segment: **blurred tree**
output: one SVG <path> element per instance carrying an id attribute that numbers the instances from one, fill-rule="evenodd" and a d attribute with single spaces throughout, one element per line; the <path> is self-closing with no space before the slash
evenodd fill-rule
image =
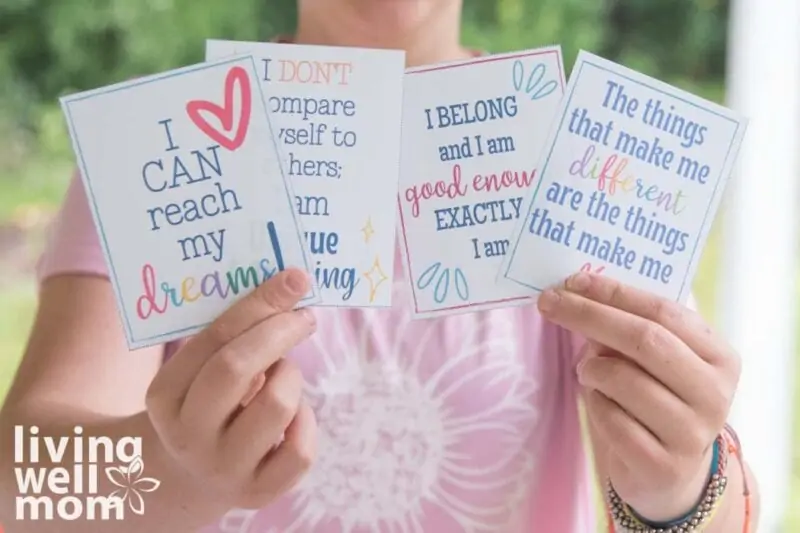
<path id="1" fill-rule="evenodd" d="M 213 0 L 93 0 L 81 2 L 65 2 L 57 0 L 4 0 L 0 7 L 0 51 L 3 98 L 11 92 L 10 84 L 23 85 L 33 99 L 52 99 L 64 92 L 94 87 L 138 75 L 149 73 L 203 60 L 205 39 L 211 37 L 251 40 L 265 39 L 274 33 L 292 27 L 295 17 L 294 0 L 238 0 L 234 10 L 230 4 Z"/>
<path id="2" fill-rule="evenodd" d="M 554 44 L 562 44 L 568 71 L 578 50 L 582 48 L 596 50 L 602 43 L 604 24 L 604 4 L 595 0 L 465 0 L 464 38 L 467 43 L 492 52 L 503 52 Z"/>
<path id="3" fill-rule="evenodd" d="M 729 2 L 725 0 L 607 0 L 608 8 L 604 45 L 600 49 L 601 54 L 635 68 L 662 77 L 690 78 L 698 81 L 710 79 L 721 79 L 724 75 L 726 39 Z"/>
<path id="4" fill-rule="evenodd" d="M 279 32 L 291 31 L 296 19 L 295 0 L 237 0 L 236 4 L 211 0 L 88 0 L 77 2 L 59 0 L 3 0 L 0 4 L 0 119 L 11 116 L 16 125 L 35 125 L 34 111 L 40 102 L 53 102 L 60 94 L 94 87 L 203 60 L 205 39 L 210 37 L 246 40 L 265 40 Z M 660 77 L 720 78 L 723 74 L 727 0 L 464 0 L 464 42 L 492 53 L 558 43 L 562 45 L 568 70 L 578 49 L 588 49 Z"/>

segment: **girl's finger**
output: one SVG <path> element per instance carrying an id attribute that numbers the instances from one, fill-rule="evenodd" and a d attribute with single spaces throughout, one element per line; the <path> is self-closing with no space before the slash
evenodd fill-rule
<path id="1" fill-rule="evenodd" d="M 617 404 L 598 391 L 590 390 L 585 393 L 585 402 L 588 419 L 600 438 L 605 442 L 614 443 L 610 450 L 633 471 L 637 472 L 644 479 L 659 479 L 662 469 L 670 466 L 673 460 L 670 454 L 662 445 L 656 436 L 632 417 Z"/>
<path id="2" fill-rule="evenodd" d="M 690 453 L 702 448 L 706 445 L 708 438 L 713 438 L 712 432 L 706 435 L 691 407 L 633 362 L 622 357 L 611 354 L 585 357 L 578 365 L 578 378 L 581 384 L 589 389 L 598 391 L 615 403 L 627 414 L 657 438 L 663 448 L 676 453 Z"/>
<path id="3" fill-rule="evenodd" d="M 284 439 L 278 447 L 268 453 L 261 465 L 254 474 L 253 482 L 249 492 L 257 508 L 261 508 L 261 503 L 267 499 L 273 499 L 291 489 L 311 467 L 316 457 L 317 449 L 317 429 L 316 420 L 313 412 L 305 402 L 301 402 L 296 416 L 285 432 Z"/>
<path id="4" fill-rule="evenodd" d="M 280 443 L 282 436 L 297 414 L 302 397 L 303 379 L 300 370 L 286 359 L 281 359 L 269 369 L 267 379 L 263 386 L 224 432 L 221 443 L 224 456 L 223 468 L 239 474 L 254 471 L 269 452 Z"/>
<path id="5" fill-rule="evenodd" d="M 587 273 L 579 273 L 567 279 L 565 285 L 567 290 L 601 303 L 641 317 L 659 324 L 677 336 L 695 353 L 710 364 L 717 365 L 738 357 L 732 347 L 714 332 L 699 314 L 678 303 L 621 283 L 609 277 L 594 275 Z"/>
<path id="6" fill-rule="evenodd" d="M 686 344 L 661 325 L 643 318 L 562 289 L 546 290 L 539 298 L 539 308 L 544 317 L 561 326 L 627 356 L 689 405 L 703 405 L 703 390 L 710 367 L 692 352 Z"/>
<path id="7" fill-rule="evenodd" d="M 181 424 L 197 435 L 220 434 L 229 423 L 232 416 L 241 409 L 241 402 L 248 394 L 257 375 L 264 372 L 284 356 L 291 349 L 312 334 L 315 329 L 312 313 L 308 310 L 282 313 L 260 323 L 226 345 L 209 359 L 200 371 L 186 395 L 180 415 Z"/>
<path id="8" fill-rule="evenodd" d="M 298 269 L 287 269 L 268 280 L 228 309 L 210 325 L 188 341 L 176 354 L 166 361 L 152 382 L 147 394 L 148 409 L 160 419 L 177 419 L 182 404 L 192 383 L 210 358 L 223 347 L 256 325 L 276 315 L 292 310 L 309 289 L 308 275 Z"/>

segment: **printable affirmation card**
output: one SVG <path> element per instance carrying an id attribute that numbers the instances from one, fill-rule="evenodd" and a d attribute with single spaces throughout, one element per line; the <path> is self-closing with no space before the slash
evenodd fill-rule
<path id="1" fill-rule="evenodd" d="M 546 148 L 537 182 L 529 195 L 500 274 L 537 292 L 560 282 L 578 270 L 601 272 L 625 283 L 680 302 L 686 302 L 699 258 L 746 129 L 746 120 L 727 109 L 583 51 L 579 55 Z"/>
<path id="2" fill-rule="evenodd" d="M 400 127 L 405 53 L 401 51 L 209 40 L 207 44 L 207 60 L 245 53 L 255 55 L 260 80 L 275 129 L 285 171 L 291 180 L 295 191 L 295 209 L 301 216 L 313 273 L 320 288 L 323 306 L 350 307 L 387 307 L 391 305 L 396 229 L 396 202 L 400 153 Z"/>
<path id="3" fill-rule="evenodd" d="M 293 206 L 293 195 L 282 173 L 253 57 L 244 57 L 193 66 L 66 97 L 61 100 L 84 184 L 111 275 L 129 346 L 134 349 L 190 335 L 209 323 L 227 307 L 280 270 L 292 266 L 309 270 L 304 241 Z M 316 286 L 300 303 L 305 306 L 320 300 Z"/>
<path id="4" fill-rule="evenodd" d="M 438 316 L 520 304 L 530 300 L 532 290 L 496 276 L 504 255 L 509 249 L 509 239 L 537 172 L 536 165 L 564 89 L 564 76 L 560 47 L 548 48 L 479 58 L 469 61 L 409 70 L 405 79 L 399 205 L 405 263 L 414 301 L 413 315 L 418 318 Z"/>

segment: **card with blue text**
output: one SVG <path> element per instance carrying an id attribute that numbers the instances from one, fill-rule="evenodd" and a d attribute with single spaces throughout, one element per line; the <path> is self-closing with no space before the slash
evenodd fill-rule
<path id="1" fill-rule="evenodd" d="M 580 52 L 542 157 L 540 174 L 527 197 L 500 275 L 530 289 L 535 295 L 580 270 L 598 272 L 669 299 L 685 302 L 690 292 L 691 284 L 705 241 L 745 133 L 747 121 L 730 110 L 586 52 Z"/>
<path id="2" fill-rule="evenodd" d="M 530 301 L 531 291 L 517 284 L 497 277 L 497 272 L 509 247 L 509 240 L 528 192 L 537 175 L 536 165 L 565 85 L 560 47 L 549 47 L 535 50 L 477 58 L 473 60 L 409 70 L 405 79 L 399 204 L 403 254 L 414 303 L 414 317 L 423 318 L 523 304 Z"/>
<path id="3" fill-rule="evenodd" d="M 301 228 L 293 208 L 293 193 L 283 175 L 253 57 L 242 57 L 192 66 L 66 97 L 61 100 L 77 160 L 112 280 L 129 346 L 133 349 L 188 336 L 202 328 L 233 303 L 280 270 L 291 266 L 310 271 Z M 320 300 L 316 286 L 300 303 L 305 306 Z"/>
<path id="4" fill-rule="evenodd" d="M 322 306 L 349 307 L 387 307 L 391 305 L 391 292 L 396 242 L 396 202 L 400 153 L 400 127 L 405 53 L 401 51 L 208 40 L 206 59 L 214 59 L 243 53 L 255 55 L 259 78 L 265 93 L 285 171 L 293 185 L 295 206 L 303 225 L 313 273 L 320 288 Z"/>

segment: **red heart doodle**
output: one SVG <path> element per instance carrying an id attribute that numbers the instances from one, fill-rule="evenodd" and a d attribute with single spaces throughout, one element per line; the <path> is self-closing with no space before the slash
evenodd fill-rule
<path id="1" fill-rule="evenodd" d="M 249 125 L 251 110 L 251 89 L 249 77 L 246 71 L 240 67 L 233 67 L 226 76 L 225 85 L 224 106 L 220 106 L 211 102 L 203 100 L 195 100 L 187 103 L 186 110 L 194 124 L 213 140 L 230 151 L 234 151 L 242 145 L 245 139 Z M 240 105 L 238 125 L 232 138 L 229 136 L 234 127 L 235 92 L 238 87 Z M 211 125 L 200 112 L 207 112 L 215 116 L 221 123 L 222 131 Z"/>

